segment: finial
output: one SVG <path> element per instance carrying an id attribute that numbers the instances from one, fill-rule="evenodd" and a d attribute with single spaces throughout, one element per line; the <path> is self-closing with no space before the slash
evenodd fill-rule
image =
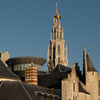
<path id="1" fill-rule="evenodd" d="M 67 42 L 66 44 L 66 49 L 67 47 Z"/>
<path id="2" fill-rule="evenodd" d="M 83 49 L 84 47 L 84 51 L 86 51 L 86 47 L 84 45 Z"/>
<path id="3" fill-rule="evenodd" d="M 48 47 L 49 49 L 49 44 Z"/>
<path id="4" fill-rule="evenodd" d="M 59 3 L 56 3 L 56 9 L 58 4 Z"/>

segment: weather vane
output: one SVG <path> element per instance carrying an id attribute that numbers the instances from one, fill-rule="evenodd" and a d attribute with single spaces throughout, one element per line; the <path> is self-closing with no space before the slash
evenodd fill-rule
<path id="1" fill-rule="evenodd" d="M 58 4 L 59 3 L 56 3 L 56 9 Z"/>

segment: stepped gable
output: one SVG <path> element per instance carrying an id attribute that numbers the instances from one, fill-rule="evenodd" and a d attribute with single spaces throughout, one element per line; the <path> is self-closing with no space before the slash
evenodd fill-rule
<path id="1" fill-rule="evenodd" d="M 54 69 L 52 73 L 46 74 L 44 74 L 38 75 L 38 85 L 41 86 L 51 88 L 57 89 L 61 89 L 61 80 L 65 78 L 67 78 L 67 74 L 71 72 L 71 68 L 58 64 L 56 68 Z"/>
<path id="2" fill-rule="evenodd" d="M 97 71 L 94 67 L 90 57 L 89 54 L 86 54 L 87 62 L 87 71 L 92 71 L 97 72 Z"/>
<path id="3" fill-rule="evenodd" d="M 1 58 L 0 60 L 0 77 L 3 78 L 9 79 L 20 80 L 20 78 L 8 69 L 5 64 L 1 61 Z"/>
<path id="4" fill-rule="evenodd" d="M 2 82 L 0 87 L 0 91 L 1 97 L 0 95 L 0 100 L 41 100 L 40 96 L 39 96 L 35 93 L 42 93 L 44 96 L 44 94 L 48 96 L 51 95 L 49 96 L 53 95 L 51 96 L 57 96 L 59 98 L 55 93 L 54 90 L 51 90 L 47 88 L 39 87 L 41 86 L 36 86 L 29 84 L 24 83 L 17 81 L 5 81 L 3 82 Z"/>

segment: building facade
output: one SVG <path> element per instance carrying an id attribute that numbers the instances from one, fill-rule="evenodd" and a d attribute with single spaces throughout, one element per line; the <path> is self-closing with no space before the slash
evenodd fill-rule
<path id="1" fill-rule="evenodd" d="M 72 69 L 70 74 L 68 74 L 68 77 L 63 80 L 62 81 L 62 100 L 98 100 L 99 98 L 99 87 L 100 89 L 99 84 L 100 84 L 99 80 L 99 76 L 97 71 L 93 65 L 93 64 L 90 58 L 89 54 L 86 54 L 86 49 L 84 46 L 83 55 L 83 75 L 80 71 L 78 66 L 75 66 L 75 64 L 72 65 Z"/>

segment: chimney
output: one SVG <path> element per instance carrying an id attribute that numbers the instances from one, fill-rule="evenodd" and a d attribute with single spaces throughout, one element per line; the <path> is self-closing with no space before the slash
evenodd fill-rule
<path id="1" fill-rule="evenodd" d="M 34 65 L 34 63 L 31 63 L 31 66 L 25 69 L 25 83 L 36 85 L 38 85 L 37 74 L 37 69 Z"/>

